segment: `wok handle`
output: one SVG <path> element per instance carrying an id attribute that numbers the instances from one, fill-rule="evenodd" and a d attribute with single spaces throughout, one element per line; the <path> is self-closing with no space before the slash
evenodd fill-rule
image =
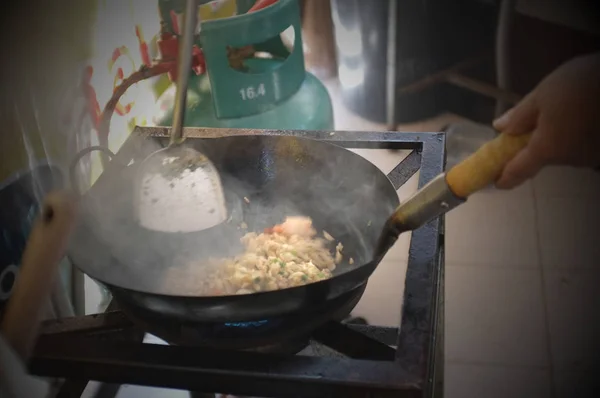
<path id="1" fill-rule="evenodd" d="M 454 194 L 460 198 L 466 198 L 472 194 L 484 188 L 498 179 L 507 163 L 515 157 L 527 144 L 531 138 L 531 134 L 521 135 L 516 136 L 504 134 L 500 134 L 498 137 L 488 142 L 473 154 L 455 166 L 446 173 L 446 180 L 449 187 Z"/>
<path id="2" fill-rule="evenodd" d="M 419 228 L 431 220 L 449 211 L 463 203 L 467 197 L 484 188 L 498 179 L 507 163 L 515 157 L 527 144 L 531 138 L 531 134 L 516 136 L 501 134 L 499 136 L 485 144 L 474 153 L 444 174 L 440 174 L 419 190 L 410 198 L 399 206 L 386 223 L 377 247 L 376 256 L 382 257 L 393 245 L 401 233 Z"/>
<path id="3" fill-rule="evenodd" d="M 14 290 L 8 302 L 0 329 L 7 342 L 24 361 L 28 358 L 33 347 L 37 335 L 39 323 L 54 287 L 58 271 L 58 265 L 66 251 L 69 237 L 74 225 L 76 210 L 76 201 L 72 195 L 61 192 L 55 192 L 48 195 L 45 200 L 40 215 L 34 224 L 28 239 L 23 255 L 19 274 L 15 282 Z"/>

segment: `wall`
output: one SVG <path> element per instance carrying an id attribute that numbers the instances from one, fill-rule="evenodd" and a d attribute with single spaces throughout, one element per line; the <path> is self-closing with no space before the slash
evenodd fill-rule
<path id="1" fill-rule="evenodd" d="M 600 24 L 598 24 L 598 9 L 600 5 L 595 0 L 517 0 L 517 11 L 522 14 L 549 22 L 555 23 L 563 26 L 591 33 L 600 34 Z"/>
<path id="2" fill-rule="evenodd" d="M 598 19 L 599 4 L 593 0 L 520 0 L 517 9 L 518 13 L 516 17 L 512 28 L 511 51 L 511 73 L 512 89 L 523 94 L 531 90 L 545 76 L 561 64 L 570 59 L 583 54 L 600 51 L 600 31 L 589 24 Z"/>

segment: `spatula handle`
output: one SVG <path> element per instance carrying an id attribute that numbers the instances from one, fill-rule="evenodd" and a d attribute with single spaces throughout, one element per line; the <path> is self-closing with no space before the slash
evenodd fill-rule
<path id="1" fill-rule="evenodd" d="M 186 0 L 185 5 L 183 26 L 179 46 L 178 70 L 173 118 L 173 122 L 170 139 L 170 145 L 175 145 L 183 142 L 183 129 L 188 87 L 189 77 L 192 65 L 192 56 L 195 32 L 197 27 L 198 15 L 198 0 Z"/>
<path id="2" fill-rule="evenodd" d="M 8 302 L 0 329 L 5 339 L 19 356 L 24 360 L 28 358 L 36 338 L 40 318 L 55 285 L 58 265 L 66 251 L 68 240 L 74 224 L 76 208 L 76 202 L 71 195 L 63 193 L 51 193 L 46 197 L 41 214 L 35 222 L 27 242 L 23 255 L 19 274 L 16 280 L 13 292 Z"/>
<path id="3" fill-rule="evenodd" d="M 506 164 L 516 156 L 527 144 L 531 138 L 530 134 L 516 136 L 504 134 L 500 134 L 499 136 L 485 144 L 473 154 L 449 170 L 446 175 L 446 180 L 450 188 L 455 195 L 460 198 L 466 198 L 472 194 L 484 188 L 498 179 Z"/>

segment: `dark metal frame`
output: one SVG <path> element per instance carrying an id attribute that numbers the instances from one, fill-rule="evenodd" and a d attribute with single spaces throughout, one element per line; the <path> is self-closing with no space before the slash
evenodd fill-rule
<path id="1" fill-rule="evenodd" d="M 405 285 L 403 309 L 400 328 L 346 325 L 331 321 L 313 333 L 312 339 L 339 352 L 346 356 L 284 356 L 234 351 L 220 351 L 195 347 L 164 346 L 141 343 L 143 333 L 120 312 L 110 312 L 98 315 L 52 321 L 45 325 L 29 367 L 33 374 L 67 379 L 59 393 L 63 396 L 79 396 L 89 379 L 118 384 L 136 384 L 198 391 L 273 397 L 316 397 L 329 396 L 352 397 L 441 397 L 443 373 L 443 268 L 444 220 L 442 216 L 412 233 Z M 419 188 L 445 169 L 445 142 L 443 133 L 276 131 L 185 128 L 183 134 L 189 138 L 212 138 L 227 135 L 291 135 L 328 141 L 349 148 L 366 148 L 413 151 L 387 175 L 397 189 L 420 169 Z M 167 137 L 169 128 L 138 128 L 120 151 L 135 151 L 141 137 Z"/>

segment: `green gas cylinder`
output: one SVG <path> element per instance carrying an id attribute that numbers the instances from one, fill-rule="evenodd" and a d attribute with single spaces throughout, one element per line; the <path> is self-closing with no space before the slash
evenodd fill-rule
<path id="1" fill-rule="evenodd" d="M 196 44 L 203 50 L 207 73 L 197 76 L 192 73 L 189 83 L 187 105 L 184 122 L 185 126 L 195 127 L 318 130 L 333 130 L 333 111 L 330 97 L 324 85 L 314 76 L 305 71 L 301 32 L 300 10 L 298 0 L 281 0 L 259 11 L 246 13 L 257 0 L 236 0 L 237 12 L 235 16 L 202 22 L 199 38 Z M 172 85 L 158 100 L 158 108 L 153 121 L 156 125 L 171 125 L 175 89 Z M 169 0 L 158 0 L 162 18 L 171 31 L 183 9 L 183 1 Z M 233 65 L 227 53 L 252 46 L 256 53 L 252 58 L 246 58 L 238 65 Z M 293 50 L 288 50 L 281 38 L 281 34 L 293 27 Z"/>

